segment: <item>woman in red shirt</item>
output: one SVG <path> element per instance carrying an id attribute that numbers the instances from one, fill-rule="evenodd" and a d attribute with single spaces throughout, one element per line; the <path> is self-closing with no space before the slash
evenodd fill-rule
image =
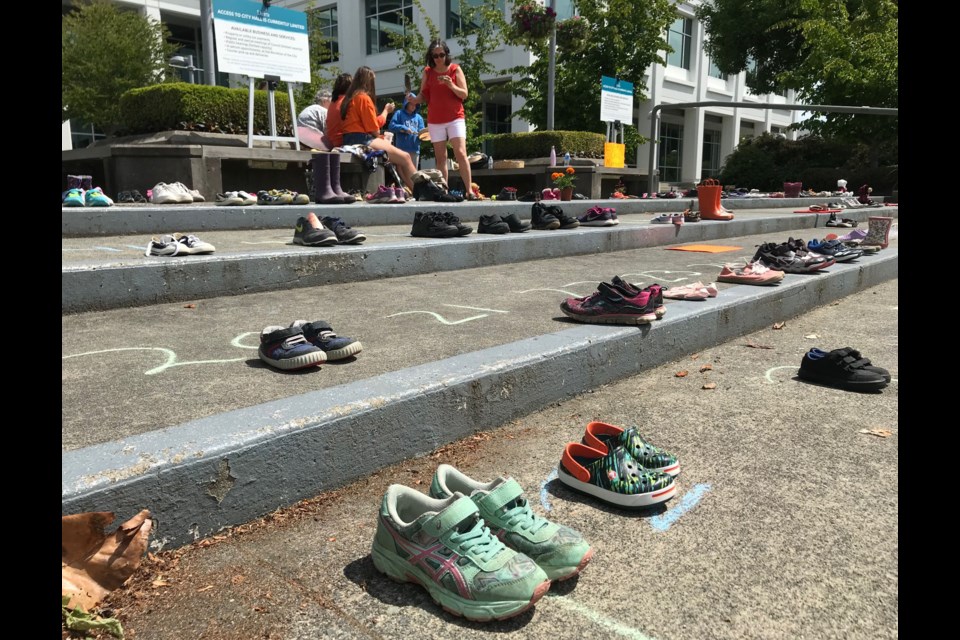
<path id="1" fill-rule="evenodd" d="M 467 200 L 477 199 L 470 187 L 472 180 L 470 165 L 467 160 L 465 115 L 463 103 L 469 95 L 465 76 L 461 68 L 450 60 L 450 49 L 443 40 L 434 40 L 428 46 L 419 95 L 414 98 L 412 93 L 407 95 L 406 100 L 428 105 L 428 128 L 434 148 L 437 166 L 446 182 L 448 177 L 447 164 L 447 143 L 452 146 L 464 187 L 464 195 Z"/>
<path id="2" fill-rule="evenodd" d="M 404 183 L 412 193 L 413 187 L 412 176 L 416 170 L 408 153 L 399 149 L 380 137 L 380 129 L 385 125 L 387 116 L 396 108 L 392 102 L 387 104 L 379 116 L 376 111 L 375 73 L 370 67 L 362 66 L 357 71 L 340 107 L 343 137 L 342 145 L 365 145 L 377 150 L 385 151 L 389 160 L 396 166 Z"/>

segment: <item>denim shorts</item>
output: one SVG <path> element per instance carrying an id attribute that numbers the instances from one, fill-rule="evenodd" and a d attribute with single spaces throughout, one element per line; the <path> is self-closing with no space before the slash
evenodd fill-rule
<path id="1" fill-rule="evenodd" d="M 372 134 L 360 132 L 362 133 L 344 133 L 343 138 L 343 145 L 369 145 L 369 143 L 374 137 Z"/>

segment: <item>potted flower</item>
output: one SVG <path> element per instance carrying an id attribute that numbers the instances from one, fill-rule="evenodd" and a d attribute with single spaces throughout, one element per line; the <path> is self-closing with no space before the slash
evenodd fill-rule
<path id="1" fill-rule="evenodd" d="M 574 167 L 568 166 L 564 171 L 551 173 L 551 178 L 555 187 L 560 189 L 561 201 L 568 201 L 572 200 L 573 193 L 576 179 Z"/>
<path id="2" fill-rule="evenodd" d="M 557 23 L 556 30 L 556 36 L 557 46 L 563 50 L 572 53 L 582 50 L 588 39 L 588 22 L 580 16 L 574 16 L 571 18 Z"/>
<path id="3" fill-rule="evenodd" d="M 512 20 L 513 36 L 515 40 L 531 44 L 537 41 L 542 40 L 550 35 L 556 21 L 556 14 L 554 10 L 538 2 L 528 0 L 515 5 L 512 12 Z"/>

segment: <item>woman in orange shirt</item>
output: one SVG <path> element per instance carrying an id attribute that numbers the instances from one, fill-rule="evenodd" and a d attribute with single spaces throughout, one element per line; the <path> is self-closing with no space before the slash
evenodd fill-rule
<path id="1" fill-rule="evenodd" d="M 334 83 L 331 98 L 331 102 L 328 108 L 325 129 L 325 144 L 329 150 L 342 145 L 342 119 L 340 113 L 340 109 L 344 97 L 352 82 L 353 78 L 350 74 L 345 73 L 339 75 Z"/>
<path id="2" fill-rule="evenodd" d="M 416 170 L 408 153 L 397 148 L 380 137 L 380 129 L 385 125 L 387 115 L 393 112 L 395 105 L 389 102 L 378 117 L 375 106 L 375 73 L 370 67 L 362 66 L 357 71 L 340 107 L 344 145 L 365 145 L 377 150 L 385 151 L 389 160 L 397 167 L 401 178 L 412 194 L 413 187 L 412 176 Z"/>

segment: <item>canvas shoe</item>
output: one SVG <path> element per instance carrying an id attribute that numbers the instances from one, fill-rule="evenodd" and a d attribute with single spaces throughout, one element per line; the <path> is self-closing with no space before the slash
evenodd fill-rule
<path id="1" fill-rule="evenodd" d="M 336 245 L 338 241 L 335 233 L 324 226 L 312 211 L 307 216 L 298 218 L 295 228 L 293 243 L 306 246 L 331 246 Z"/>
<path id="2" fill-rule="evenodd" d="M 578 321 L 588 323 L 638 325 L 651 323 L 657 319 L 655 311 L 656 294 L 651 291 L 643 291 L 633 296 L 611 284 L 600 283 L 597 292 L 585 298 L 569 298 L 561 304 L 561 311 L 569 317 Z"/>
<path id="3" fill-rule="evenodd" d="M 666 473 L 647 470 L 623 448 L 615 448 L 606 452 L 578 443 L 569 443 L 565 447 L 558 470 L 558 480 L 570 488 L 615 506 L 623 508 L 642 508 L 662 503 L 676 495 L 677 489 L 673 477 Z"/>
<path id="4" fill-rule="evenodd" d="M 114 202 L 102 192 L 101 187 L 97 187 L 84 192 L 84 204 L 88 207 L 106 207 L 113 206 Z"/>
<path id="5" fill-rule="evenodd" d="M 540 202 L 536 202 L 531 206 L 532 228 L 539 230 L 552 230 L 559 229 L 561 225 L 560 221 L 553 215 L 547 212 L 547 207 Z"/>
<path id="6" fill-rule="evenodd" d="M 83 191 L 78 188 L 72 188 L 62 193 L 62 207 L 81 207 L 85 206 L 85 201 Z"/>
<path id="7" fill-rule="evenodd" d="M 186 254 L 190 255 L 197 254 L 207 254 L 215 252 L 215 246 L 207 242 L 200 240 L 197 236 L 179 233 L 172 234 L 174 239 L 179 245 L 179 254 Z"/>
<path id="8" fill-rule="evenodd" d="M 754 262 L 759 262 L 771 269 L 782 271 L 786 273 L 801 274 L 811 273 L 832 265 L 833 261 L 820 256 L 814 256 L 806 252 L 802 255 L 798 254 L 789 243 L 766 243 L 759 246 L 757 251 L 752 260 Z"/>
<path id="9" fill-rule="evenodd" d="M 717 282 L 723 282 L 741 284 L 749 284 L 762 286 L 767 285 L 774 285 L 782 281 L 785 276 L 784 272 L 771 269 L 759 262 L 750 262 L 743 265 L 727 264 L 723 266 L 720 273 L 717 277 Z"/>
<path id="10" fill-rule="evenodd" d="M 582 442 L 586 446 L 607 453 L 614 448 L 624 448 L 646 471 L 658 471 L 674 477 L 680 474 L 680 464 L 675 456 L 645 441 L 640 435 L 635 428 L 624 429 L 613 425 L 598 421 L 591 421 L 586 427 Z"/>
<path id="11" fill-rule="evenodd" d="M 618 221 L 614 219 L 611 213 L 596 205 L 577 218 L 581 226 L 612 226 L 618 224 Z"/>
<path id="12" fill-rule="evenodd" d="M 419 583 L 443 609 L 453 614 L 477 621 L 502 620 L 519 614 L 530 608 L 549 590 L 550 581 L 546 574 L 531 558 L 508 547 L 493 534 L 481 517 L 476 503 L 459 493 L 445 499 L 434 499 L 402 485 L 394 484 L 388 488 L 381 503 L 371 555 L 375 568 L 395 581 Z"/>
<path id="13" fill-rule="evenodd" d="M 338 217 L 325 216 L 321 220 L 323 226 L 332 231 L 333 231 L 339 244 L 359 244 L 363 242 L 367 239 L 364 234 L 352 228 Z"/>
<path id="14" fill-rule="evenodd" d="M 459 230 L 456 226 L 449 224 L 436 212 L 415 212 L 414 220 L 411 231 L 411 235 L 415 237 L 438 238 L 451 238 L 459 235 Z"/>
<path id="15" fill-rule="evenodd" d="M 829 352 L 813 347 L 804 355 L 797 375 L 802 379 L 847 390 L 860 391 L 875 391 L 884 388 L 889 382 L 889 373 L 884 369 L 873 367 L 869 360 L 862 358 L 858 352 L 849 348 L 834 350 Z"/>
<path id="16" fill-rule="evenodd" d="M 283 370 L 294 370 L 319 365 L 327 360 L 326 353 L 308 341 L 300 328 L 273 326 L 262 329 L 260 336 L 261 343 L 258 350 L 259 358 L 274 367 Z"/>
<path id="17" fill-rule="evenodd" d="M 347 337 L 339 337 L 332 329 L 328 322 L 321 320 L 310 322 L 303 320 L 295 320 L 289 327 L 301 329 L 305 338 L 312 344 L 325 352 L 327 361 L 339 360 L 353 356 L 362 351 L 362 344 L 357 340 Z"/>
<path id="18" fill-rule="evenodd" d="M 216 194 L 215 204 L 218 206 L 241 206 L 246 204 L 245 199 L 239 195 L 239 193 L 235 191 Z"/>
<path id="19" fill-rule="evenodd" d="M 511 232 L 510 225 L 495 214 L 486 214 L 480 216 L 478 228 L 478 233 L 485 234 L 506 234 Z"/>
<path id="20" fill-rule="evenodd" d="M 512 478 L 500 477 L 488 482 L 478 481 L 469 477 L 450 465 L 440 464 L 434 476 L 430 489 L 431 498 L 446 499 L 458 493 L 468 496 L 477 506 L 480 515 L 493 534 L 510 548 L 531 558 L 546 574 L 550 580 L 562 581 L 575 577 L 588 564 L 593 555 L 591 547 L 576 530 L 555 523 L 534 513 L 518 482 Z"/>
<path id="21" fill-rule="evenodd" d="M 531 229 L 531 223 L 522 221 L 517 213 L 512 213 L 506 216 L 500 216 L 500 219 L 508 225 L 510 232 L 516 233 L 520 233 L 528 231 Z"/>
<path id="22" fill-rule="evenodd" d="M 193 202 L 193 197 L 178 183 L 169 184 L 160 182 L 153 187 L 150 201 L 154 204 L 184 204 Z"/>
<path id="23" fill-rule="evenodd" d="M 176 256 L 180 251 L 182 245 L 170 234 L 152 238 L 146 247 L 145 256 Z"/>
<path id="24" fill-rule="evenodd" d="M 274 191 L 260 190 L 257 194 L 257 204 L 263 206 L 269 206 L 286 204 L 280 194 Z"/>

